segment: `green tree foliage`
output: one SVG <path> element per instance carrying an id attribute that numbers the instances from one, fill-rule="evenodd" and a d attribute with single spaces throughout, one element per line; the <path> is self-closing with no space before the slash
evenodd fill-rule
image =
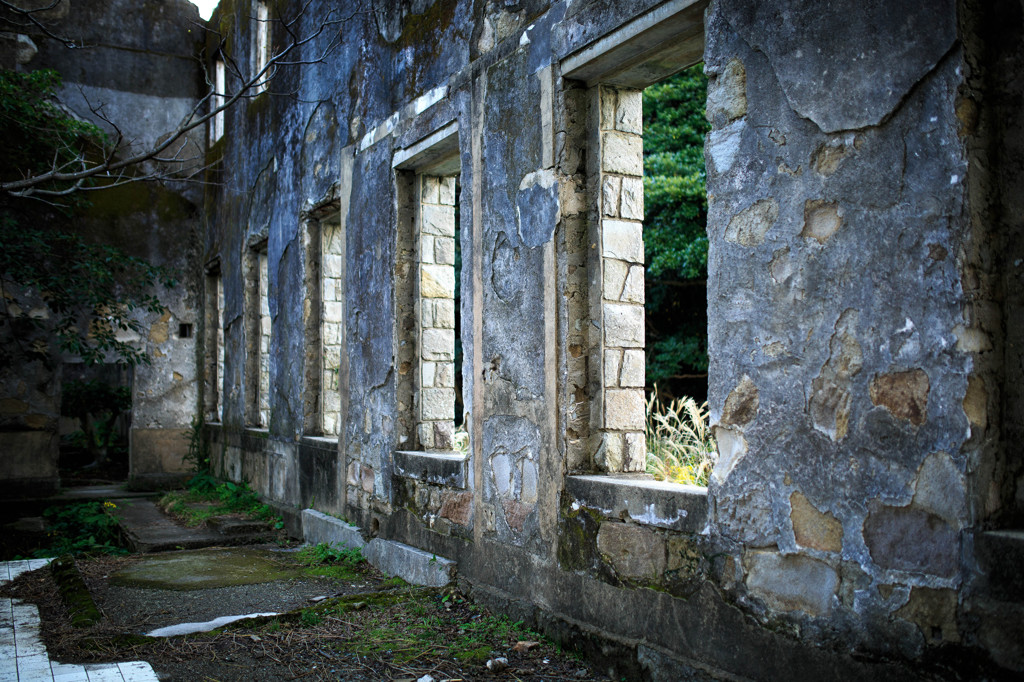
<path id="1" fill-rule="evenodd" d="M 69 193 L 59 206 L 9 194 L 0 197 L 0 330 L 3 334 L 0 365 L 20 358 L 45 357 L 49 351 L 38 339 L 39 330 L 54 332 L 60 349 L 92 365 L 110 358 L 133 365 L 149 361 L 143 350 L 124 340 L 124 332 L 142 333 L 143 329 L 133 312 L 140 309 L 159 314 L 164 308 L 152 292 L 156 283 L 174 287 L 172 272 L 130 256 L 114 246 L 91 244 L 65 226 L 73 223 L 75 212 L 86 204 L 79 194 Z M 106 140 L 101 130 L 93 124 L 77 120 L 57 105 L 54 95 L 62 80 L 54 70 L 42 70 L 30 73 L 0 71 L 0 138 L 6 151 L 0 158 L 0 180 L 7 181 L 29 176 L 103 152 Z M 48 188 L 58 192 L 73 189 L 72 184 L 54 182 Z"/>
<path id="2" fill-rule="evenodd" d="M 644 124 L 644 189 L 645 209 L 644 238 L 646 255 L 647 379 L 649 384 L 678 387 L 681 377 L 701 376 L 707 369 L 706 275 L 707 257 L 705 167 L 703 153 L 704 137 L 711 127 L 704 117 L 707 85 L 701 64 L 697 65 L 646 89 L 643 96 Z M 686 384 L 682 388 L 691 394 L 700 394 L 698 390 Z"/>

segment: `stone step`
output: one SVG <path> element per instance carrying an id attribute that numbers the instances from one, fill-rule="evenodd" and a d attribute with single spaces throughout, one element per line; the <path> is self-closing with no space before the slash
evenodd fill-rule
<path id="1" fill-rule="evenodd" d="M 989 587 L 989 596 L 1000 600 L 1012 602 L 1024 602 L 1024 561 L 1024 530 L 997 530 L 980 533 L 975 540 L 976 557 L 980 568 L 986 574 Z"/>
<path id="2" fill-rule="evenodd" d="M 452 583 L 455 576 L 456 562 L 396 541 L 374 538 L 363 549 L 363 553 L 369 563 L 386 574 L 399 577 L 412 584 L 436 587 L 441 587 Z"/>
<path id="3" fill-rule="evenodd" d="M 117 519 L 126 539 L 134 551 L 143 553 L 202 548 L 214 546 L 252 544 L 274 540 L 275 534 L 262 523 L 260 532 L 243 532 L 227 534 L 212 528 L 186 528 L 175 523 L 163 514 L 152 501 L 145 499 L 121 499 L 112 500 L 116 506 L 113 512 Z"/>
<path id="4" fill-rule="evenodd" d="M 302 535 L 305 542 L 313 545 L 324 544 L 354 548 L 361 548 L 367 544 L 361 534 L 359 527 L 350 524 L 345 521 L 312 509 L 303 509 L 302 514 Z"/>

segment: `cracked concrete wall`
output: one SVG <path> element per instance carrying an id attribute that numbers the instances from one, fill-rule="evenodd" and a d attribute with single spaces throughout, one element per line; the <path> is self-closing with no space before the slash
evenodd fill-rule
<path id="1" fill-rule="evenodd" d="M 89 205 L 75 213 L 73 229 L 88 241 L 117 245 L 128 254 L 177 271 L 177 287 L 157 286 L 154 292 L 166 307 L 161 315 L 138 310 L 132 313 L 145 331 L 142 336 L 122 334 L 120 338 L 140 345 L 152 361 L 133 370 L 130 440 L 130 478 L 139 485 L 155 485 L 181 476 L 189 423 L 198 410 L 200 372 L 197 362 L 197 343 L 202 321 L 202 285 L 197 273 L 201 190 L 188 184 L 139 182 L 87 193 Z M 72 49 L 33 26 L 25 38 L 33 47 L 21 54 L 16 68 L 23 71 L 52 67 L 64 78 L 58 99 L 75 114 L 96 124 L 114 136 L 113 121 L 124 139 L 120 153 L 127 155 L 157 141 L 176 126 L 197 102 L 199 92 L 198 41 L 189 24 L 199 20 L 196 8 L 184 0 L 170 2 L 111 0 L 77 4 L 64 0 L 37 16 L 54 35 L 68 36 L 76 45 Z M 57 435 L 55 423 L 28 435 L 33 447 L 34 478 L 40 478 L 40 462 L 45 462 L 47 486 L 57 482 Z M 45 412 L 60 414 L 60 373 L 50 362 L 48 367 L 30 365 L 24 370 L 31 384 L 51 382 L 46 392 L 54 401 Z M 183 138 L 182 157 L 201 159 L 204 147 L 202 130 Z M 45 430 L 51 436 L 44 446 L 39 440 Z M 7 470 L 4 478 L 19 478 L 15 470 Z M 146 163 L 141 170 L 154 170 L 153 163 Z M 4 378 L 2 386 L 19 385 Z M 75 362 L 77 358 L 63 357 L 60 361 Z M 191 327 L 182 336 L 182 324 Z"/>
<path id="2" fill-rule="evenodd" d="M 1016 302 L 972 294 L 971 279 L 995 225 L 970 192 L 991 138 L 964 130 L 970 40 L 952 1 L 922 9 L 917 3 L 710 2 L 702 41 L 689 21 L 685 41 L 654 58 L 642 46 L 674 39 L 666 23 L 706 5 L 683 2 L 437 2 L 409 0 L 350 14 L 339 47 L 322 63 L 280 69 L 267 92 L 228 113 L 224 138 L 211 148 L 224 184 L 208 188 L 206 260 L 220 260 L 224 291 L 224 419 L 214 430 L 217 469 L 286 505 L 309 505 L 350 518 L 371 535 L 398 540 L 458 561 L 460 574 L 478 598 L 513 608 L 567 640 L 586 642 L 593 627 L 628 674 L 665 666 L 753 677 L 901 675 L 946 642 L 974 655 L 976 624 L 964 606 L 977 576 L 972 537 L 996 516 L 985 511 L 992 480 L 1004 506 L 1016 495 L 1004 472 L 1017 468 L 999 435 L 974 436 L 1020 409 L 1010 389 L 996 396 L 991 383 L 1013 357 Z M 642 312 L 636 239 L 614 240 L 639 226 L 637 83 L 694 60 L 702 43 L 710 82 L 708 106 L 710 398 L 720 455 L 709 491 L 667 489 L 589 473 L 639 469 L 638 423 L 606 421 L 609 389 L 640 397 L 639 337 L 606 344 L 604 299 Z M 463 386 L 471 442 L 466 460 L 439 460 L 418 472 L 405 451 L 428 440 L 416 434 L 422 315 L 416 311 L 422 252 L 414 228 L 423 178 L 435 136 L 448 136 L 457 125 Z M 306 219 L 327 204 L 338 207 L 344 261 L 337 439 L 309 439 L 307 378 L 314 370 Z M 267 431 L 245 428 L 258 377 L 252 308 L 243 262 L 264 238 L 267 252 L 269 417 Z M 562 66 L 620 33 L 637 49 L 616 64 L 652 63 L 623 74 L 566 79 Z M 255 36 L 244 2 L 225 2 L 214 19 L 243 58 Z M 613 462 L 600 446 L 604 432 L 625 436 Z M 312 30 L 332 5 L 314 1 L 302 27 Z M 1016 272 L 1003 264 L 989 276 L 1009 290 Z M 989 326 L 995 310 L 1007 332 Z"/>

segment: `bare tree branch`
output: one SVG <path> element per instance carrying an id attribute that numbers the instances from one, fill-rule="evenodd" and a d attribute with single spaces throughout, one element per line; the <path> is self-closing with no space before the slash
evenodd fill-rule
<path id="1" fill-rule="evenodd" d="M 225 42 L 222 36 L 218 51 L 225 65 L 239 85 L 233 92 L 218 93 L 204 62 L 203 75 L 210 90 L 185 114 L 171 131 L 143 149 L 119 158 L 116 153 L 132 148 L 132 143 L 126 144 L 121 128 L 103 111 L 103 105 L 94 106 L 82 92 L 90 112 L 114 131 L 112 143 L 107 146 L 100 160 L 90 161 L 81 150 L 75 154 L 80 168 L 71 169 L 54 161 L 48 171 L 5 182 L 0 182 L 0 191 L 16 197 L 49 196 L 62 196 L 88 188 L 87 180 L 104 181 L 96 189 L 123 183 L 124 173 L 147 162 L 181 165 L 196 159 L 180 157 L 188 145 L 186 134 L 206 124 L 244 99 L 250 99 L 259 95 L 280 67 L 308 65 L 321 62 L 340 44 L 340 37 L 334 37 L 320 53 L 310 58 L 301 58 L 302 49 L 320 37 L 325 31 L 348 22 L 361 11 L 354 10 L 344 17 L 332 9 L 308 35 L 301 35 L 297 30 L 312 1 L 306 0 L 291 19 L 278 16 L 272 21 L 282 26 L 287 38 L 284 47 L 272 52 L 259 70 L 247 77 L 236 60 L 230 55 L 220 52 Z M 170 170 L 129 176 L 135 180 L 172 176 Z M 31 15 L 39 10 L 19 10 L 29 21 L 39 22 Z M 0 7 L 18 9 L 7 0 L 0 0 Z M 53 188 L 53 184 L 61 184 L 70 183 L 67 187 Z M 54 0 L 48 8 L 56 6 L 61 0 Z M 48 36 L 67 42 L 47 31 Z M 220 34 L 208 28 L 215 37 Z M 195 172 L 203 170 L 206 166 L 200 166 Z M 215 97 L 223 99 L 217 104 Z"/>

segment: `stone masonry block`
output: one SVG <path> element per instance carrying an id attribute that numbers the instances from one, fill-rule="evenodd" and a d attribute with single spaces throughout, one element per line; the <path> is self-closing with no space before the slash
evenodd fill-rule
<path id="1" fill-rule="evenodd" d="M 615 128 L 620 131 L 641 135 L 642 131 L 642 91 L 619 90 L 618 94 L 615 118 Z"/>
<path id="2" fill-rule="evenodd" d="M 433 204 L 424 204 L 421 208 L 421 232 L 428 234 L 453 237 L 455 229 L 454 216 L 454 208 L 450 206 L 445 206 Z"/>
<path id="3" fill-rule="evenodd" d="M 642 231 L 642 223 L 636 222 L 605 219 L 602 223 L 602 249 L 604 258 L 614 258 L 641 265 L 644 263 L 644 249 Z"/>
<path id="4" fill-rule="evenodd" d="M 604 351 L 604 386 L 618 387 L 622 358 L 622 351 L 618 349 L 613 349 Z"/>
<path id="5" fill-rule="evenodd" d="M 435 317 L 435 301 L 444 299 L 421 299 L 419 303 L 420 307 L 421 328 L 432 328 L 436 326 L 434 321 Z"/>
<path id="6" fill-rule="evenodd" d="M 432 422 L 421 422 L 417 427 L 418 442 L 420 447 L 427 449 L 432 449 L 435 447 L 434 442 L 434 431 Z"/>
<path id="7" fill-rule="evenodd" d="M 434 387 L 435 384 L 436 370 L 438 363 L 430 362 L 423 362 L 421 366 L 421 387 L 426 388 Z"/>
<path id="8" fill-rule="evenodd" d="M 446 329 L 425 329 L 421 337 L 421 356 L 423 360 L 438 361 L 452 361 L 454 356 L 454 330 Z"/>
<path id="9" fill-rule="evenodd" d="M 645 339 L 644 320 L 644 310 L 643 305 L 615 303 L 604 303 L 603 307 L 604 311 L 604 340 L 606 345 L 612 347 L 643 348 Z"/>
<path id="10" fill-rule="evenodd" d="M 624 453 L 624 448 L 622 434 L 611 432 L 607 432 L 602 435 L 602 446 L 598 452 L 597 465 L 603 467 L 606 472 L 622 472 Z"/>
<path id="11" fill-rule="evenodd" d="M 746 583 L 751 592 L 765 601 L 771 608 L 781 611 L 803 611 L 813 616 L 820 616 L 828 613 L 838 586 L 839 580 L 835 570 L 823 562 L 800 555 L 783 556 L 775 551 L 749 551 L 744 560 L 747 573 Z"/>
<path id="12" fill-rule="evenodd" d="M 455 287 L 454 267 L 447 265 L 440 265 L 422 264 L 420 270 L 421 274 L 420 281 L 420 294 L 422 298 L 453 298 Z"/>
<path id="13" fill-rule="evenodd" d="M 645 385 L 645 354 L 643 350 L 630 349 L 624 351 L 622 366 L 619 381 L 621 387 L 643 388 Z"/>
<path id="14" fill-rule="evenodd" d="M 426 420 L 454 420 L 455 392 L 453 388 L 424 388 L 420 391 L 421 409 L 421 419 Z"/>
<path id="15" fill-rule="evenodd" d="M 433 304 L 434 313 L 433 320 L 433 326 L 439 328 L 450 329 L 454 329 L 455 323 L 455 305 L 454 300 L 450 298 L 444 299 L 434 299 Z"/>
<path id="16" fill-rule="evenodd" d="M 616 101 L 618 94 L 617 89 L 610 87 L 602 87 L 600 93 L 600 120 L 599 125 L 601 130 L 613 130 L 615 125 L 615 119 Z"/>
<path id="17" fill-rule="evenodd" d="M 448 176 L 439 179 L 439 203 L 448 206 L 454 206 L 457 200 L 455 192 L 456 184 L 456 176 Z"/>
<path id="18" fill-rule="evenodd" d="M 454 363 L 450 362 L 445 362 L 441 363 L 435 363 L 436 367 L 434 382 L 434 387 L 445 387 L 450 388 L 454 387 Z"/>
<path id="19" fill-rule="evenodd" d="M 622 578 L 656 580 L 666 569 L 666 553 L 664 541 L 651 530 L 635 524 L 618 523 L 609 521 L 601 524 L 597 537 L 597 546 L 599 551 Z"/>
<path id="20" fill-rule="evenodd" d="M 642 221 L 644 217 L 644 191 L 642 178 L 632 177 L 623 177 L 621 185 L 621 193 L 620 214 L 623 218 Z"/>
<path id="21" fill-rule="evenodd" d="M 641 136 L 619 132 L 604 132 L 602 136 L 602 168 L 604 172 L 635 176 L 643 176 L 642 141 Z"/>
<path id="22" fill-rule="evenodd" d="M 622 181 L 622 177 L 611 175 L 604 175 L 602 182 L 602 214 L 606 216 L 617 217 L 619 209 L 619 197 Z"/>
<path id="23" fill-rule="evenodd" d="M 353 548 L 361 548 L 366 544 L 361 535 L 360 529 L 339 519 L 327 515 L 312 509 L 304 509 L 301 514 L 303 538 L 306 543 L 314 545 L 324 543 L 332 545 Z"/>
<path id="24" fill-rule="evenodd" d="M 456 566 L 455 562 L 398 542 L 376 538 L 366 545 L 363 552 L 370 564 L 387 575 L 398 576 L 412 584 L 436 587 L 445 586 L 453 580 Z"/>
<path id="25" fill-rule="evenodd" d="M 642 431 L 645 426 L 645 407 L 643 389 L 605 389 L 605 428 L 628 431 Z"/>
<path id="26" fill-rule="evenodd" d="M 440 182 L 441 179 L 435 176 L 425 176 L 421 176 L 421 184 L 420 201 L 425 204 L 437 204 L 441 203 L 439 198 Z"/>
<path id="27" fill-rule="evenodd" d="M 645 297 L 644 270 L 643 266 L 637 265 L 633 265 L 630 269 L 621 293 L 620 300 L 627 302 L 643 304 Z"/>
<path id="28" fill-rule="evenodd" d="M 344 317 L 343 304 L 339 302 L 334 302 L 328 301 L 323 304 L 323 322 L 340 323 L 344 321 Z"/>
<path id="29" fill-rule="evenodd" d="M 436 263 L 435 248 L 435 236 L 428 234 L 420 234 L 420 246 L 419 257 L 421 263 L 430 264 Z"/>
<path id="30" fill-rule="evenodd" d="M 605 258 L 603 262 L 603 298 L 610 300 L 619 300 L 624 287 L 629 268 L 629 264 L 615 259 Z"/>
<path id="31" fill-rule="evenodd" d="M 623 470 L 627 472 L 644 472 L 646 469 L 646 445 L 645 434 L 642 432 L 631 432 L 624 435 L 625 446 Z"/>
<path id="32" fill-rule="evenodd" d="M 454 238 L 444 237 L 436 237 L 434 244 L 434 248 L 433 259 L 435 263 L 441 264 L 454 265 L 455 261 L 455 242 Z"/>

